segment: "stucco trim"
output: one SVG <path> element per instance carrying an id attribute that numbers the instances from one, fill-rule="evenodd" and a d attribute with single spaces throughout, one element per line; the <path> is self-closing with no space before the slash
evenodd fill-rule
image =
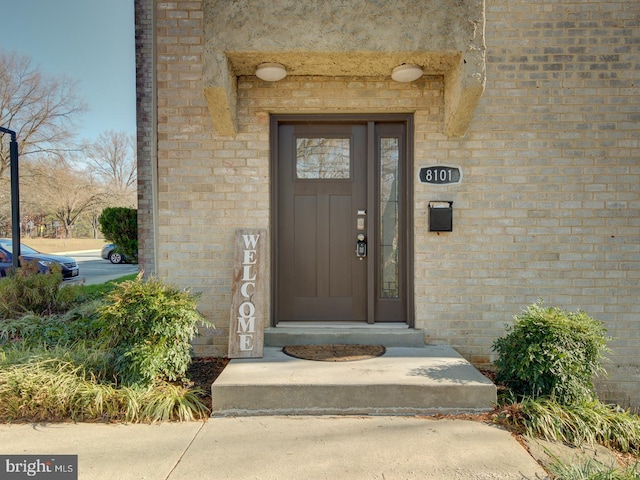
<path id="1" fill-rule="evenodd" d="M 471 64 L 470 59 L 475 55 L 469 55 L 455 68 L 449 71 L 445 76 L 445 107 L 444 130 L 445 134 L 450 137 L 461 137 L 465 135 L 484 90 L 486 81 L 484 51 L 480 57 Z"/>
<path id="2" fill-rule="evenodd" d="M 421 65 L 426 75 L 444 75 L 445 109 L 443 130 L 448 136 L 457 137 L 465 134 L 484 89 L 485 81 L 484 0 L 470 0 L 444 5 L 434 0 L 403 0 L 392 6 L 357 0 L 347 6 L 340 0 L 327 0 L 323 2 L 271 2 L 256 0 L 237 0 L 233 2 L 204 0 L 205 36 L 205 55 L 203 69 L 204 93 L 215 129 L 220 135 L 234 135 L 237 131 L 237 76 L 255 75 L 256 66 L 266 61 L 284 64 L 289 76 L 362 77 L 389 77 L 394 67 L 404 63 Z"/>

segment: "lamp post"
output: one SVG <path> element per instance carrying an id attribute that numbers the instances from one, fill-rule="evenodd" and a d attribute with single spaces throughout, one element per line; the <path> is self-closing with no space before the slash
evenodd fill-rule
<path id="1" fill-rule="evenodd" d="M 11 134 L 10 147 L 10 170 L 11 192 L 12 229 L 12 262 L 14 269 L 20 266 L 19 260 L 20 254 L 20 219 L 19 196 L 18 146 L 16 136 L 16 132 L 0 126 L 0 133 Z"/>

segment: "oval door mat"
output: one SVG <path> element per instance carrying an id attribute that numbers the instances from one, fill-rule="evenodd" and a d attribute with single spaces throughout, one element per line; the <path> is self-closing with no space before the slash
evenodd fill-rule
<path id="1" fill-rule="evenodd" d="M 289 356 L 301 359 L 317 361 L 339 362 L 363 360 L 382 356 L 386 351 L 385 347 L 381 345 L 358 345 L 336 344 L 326 344 L 324 345 L 299 345 L 285 346 L 282 351 Z"/>

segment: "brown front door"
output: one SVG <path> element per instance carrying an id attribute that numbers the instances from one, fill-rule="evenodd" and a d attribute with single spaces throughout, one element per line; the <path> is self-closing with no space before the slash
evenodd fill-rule
<path id="1" fill-rule="evenodd" d="M 352 322 L 407 321 L 406 312 L 405 246 L 407 233 L 405 223 L 406 211 L 403 192 L 406 168 L 405 129 L 402 123 L 379 124 L 370 122 L 348 123 L 277 123 L 277 156 L 275 160 L 275 241 L 276 281 L 275 312 L 276 322 L 297 321 L 348 321 Z M 357 247 L 359 235 L 366 243 L 366 253 Z"/>

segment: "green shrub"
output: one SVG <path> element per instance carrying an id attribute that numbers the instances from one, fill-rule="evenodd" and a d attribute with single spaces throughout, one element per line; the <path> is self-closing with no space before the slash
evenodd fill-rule
<path id="1" fill-rule="evenodd" d="M 79 292 L 76 285 L 68 285 L 61 288 L 63 282 L 59 267 L 52 266 L 52 272 L 44 274 L 36 272 L 38 268 L 25 262 L 24 266 L 12 273 L 0 282 L 0 319 L 16 318 L 26 313 L 33 313 L 39 315 L 63 312 L 79 301 Z"/>
<path id="2" fill-rule="evenodd" d="M 198 322 L 206 323 L 197 309 L 197 299 L 185 291 L 178 290 L 154 279 L 143 281 L 140 274 L 136 280 L 122 282 L 106 296 L 106 303 L 101 309 L 101 317 L 105 325 L 105 330 L 109 337 L 109 345 L 113 350 L 113 365 L 120 382 L 129 385 L 148 385 L 161 380 L 174 381 L 183 378 L 191 361 L 191 341 L 197 333 Z"/>
<path id="3" fill-rule="evenodd" d="M 129 261 L 135 262 L 137 256 L 138 250 L 137 227 L 137 210 L 123 207 L 110 207 L 104 209 L 99 218 L 102 233 L 106 239 L 116 245 L 119 252 L 125 255 Z"/>
<path id="4" fill-rule="evenodd" d="M 519 397 L 550 397 L 563 405 L 595 398 L 595 394 L 592 379 L 596 374 L 604 372 L 601 363 L 606 347 L 606 331 L 602 323 L 590 317 L 582 311 L 573 313 L 554 307 L 545 307 L 538 303 L 530 306 L 515 318 L 514 326 L 507 327 L 507 335 L 495 341 L 492 348 L 499 354 L 494 364 L 496 368 L 496 381 L 505 385 Z"/>

